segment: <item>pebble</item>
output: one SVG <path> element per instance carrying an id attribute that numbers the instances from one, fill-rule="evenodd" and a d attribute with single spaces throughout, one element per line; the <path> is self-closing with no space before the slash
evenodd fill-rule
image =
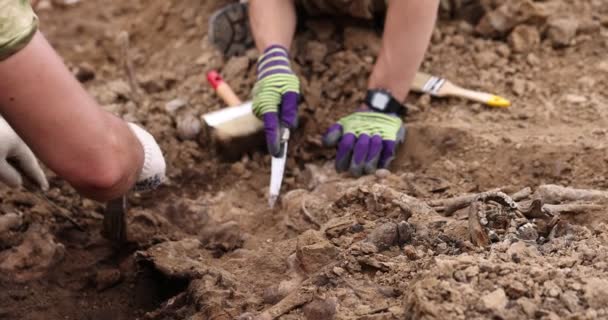
<path id="1" fill-rule="evenodd" d="M 537 47 L 540 43 L 540 34 L 537 28 L 533 26 L 527 25 L 520 25 L 515 28 L 511 33 L 508 40 L 512 50 L 518 53 L 522 53 L 531 51 Z"/>
<path id="2" fill-rule="evenodd" d="M 492 292 L 487 294 L 482 297 L 482 301 L 485 307 L 488 309 L 498 313 L 504 309 L 508 303 L 508 299 L 505 292 L 502 288 L 498 288 Z"/>
<path id="3" fill-rule="evenodd" d="M 389 170 L 385 169 L 378 169 L 377 171 L 376 169 L 375 176 L 379 179 L 384 179 L 391 175 L 391 172 Z"/>
<path id="4" fill-rule="evenodd" d="M 192 114 L 188 114 L 186 115 L 180 116 L 176 119 L 177 125 L 177 129 L 178 137 L 183 140 L 194 140 L 198 136 L 202 129 L 202 125 L 200 120 Z"/>
<path id="5" fill-rule="evenodd" d="M 186 105 L 187 104 L 185 100 L 178 98 L 174 98 L 176 99 L 171 100 L 165 104 L 165 110 L 170 113 L 174 113 L 175 112 Z"/>
<path id="6" fill-rule="evenodd" d="M 551 42 L 554 47 L 565 47 L 571 45 L 573 40 L 576 35 L 579 24 L 577 19 L 572 18 L 560 18 L 556 19 L 549 20 L 547 34 L 548 38 Z"/>
<path id="7" fill-rule="evenodd" d="M 335 298 L 330 298 L 323 300 L 315 300 L 306 305 L 302 310 L 304 315 L 307 320 L 331 320 L 335 318 L 336 312 L 337 302 Z"/>

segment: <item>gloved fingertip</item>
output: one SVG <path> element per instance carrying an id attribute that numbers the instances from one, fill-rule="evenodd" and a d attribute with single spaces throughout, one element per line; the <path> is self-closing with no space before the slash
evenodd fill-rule
<path id="1" fill-rule="evenodd" d="M 299 93 L 289 91 L 282 95 L 281 102 L 281 120 L 284 125 L 291 129 L 296 128 L 298 123 L 298 107 Z"/>
<path id="2" fill-rule="evenodd" d="M 334 147 L 337 145 L 341 138 L 343 133 L 343 130 L 341 125 L 337 123 L 335 123 L 329 128 L 323 136 L 322 141 L 323 145 L 326 147 Z"/>
<path id="3" fill-rule="evenodd" d="M 263 121 L 266 140 L 267 146 L 269 153 L 273 156 L 279 156 L 281 152 L 280 147 L 280 141 L 279 130 L 280 128 L 278 116 L 276 112 L 270 112 L 263 115 L 262 119 Z"/>

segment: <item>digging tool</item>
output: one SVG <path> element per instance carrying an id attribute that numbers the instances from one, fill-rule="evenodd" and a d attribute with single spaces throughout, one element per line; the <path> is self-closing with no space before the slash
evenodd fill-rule
<path id="1" fill-rule="evenodd" d="M 213 131 L 213 136 L 222 144 L 237 138 L 248 136 L 258 133 L 263 130 L 263 124 L 252 112 L 252 102 L 242 103 L 227 83 L 223 81 L 221 75 L 215 71 L 212 71 L 207 74 L 207 80 L 229 107 L 203 115 L 203 121 L 209 129 Z M 269 206 L 273 208 L 279 196 L 285 168 L 290 130 L 282 126 L 280 130 L 281 144 L 281 155 L 278 157 L 272 157 L 271 164 L 271 173 L 269 189 Z"/>
<path id="2" fill-rule="evenodd" d="M 502 97 L 488 93 L 466 89 L 456 85 L 450 81 L 446 79 L 421 72 L 417 72 L 411 89 L 417 92 L 426 93 L 436 97 L 447 97 L 449 96 L 465 98 L 485 104 L 491 107 L 504 108 L 508 107 L 511 105 L 510 101 Z"/>
<path id="3" fill-rule="evenodd" d="M 119 198 L 107 202 L 104 214 L 103 227 L 103 235 L 109 240 L 121 243 L 126 241 L 127 232 L 126 227 L 127 226 L 126 219 L 126 214 L 128 209 L 127 198 L 126 195 Z"/>

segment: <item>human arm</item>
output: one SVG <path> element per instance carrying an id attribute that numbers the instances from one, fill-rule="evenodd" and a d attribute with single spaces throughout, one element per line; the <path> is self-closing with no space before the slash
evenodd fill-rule
<path id="1" fill-rule="evenodd" d="M 291 68 L 288 51 L 295 31 L 296 19 L 293 0 L 252 0 L 250 4 L 249 12 L 252 31 L 257 47 L 262 54 L 258 60 L 257 67 L 257 80 L 253 90 L 253 113 L 263 121 L 268 149 L 270 154 L 275 156 L 280 154 L 280 138 L 279 134 L 281 125 L 292 129 L 297 126 L 297 115 L 300 90 L 299 80 Z"/>
<path id="2" fill-rule="evenodd" d="M 22 49 L 5 60 L 0 61 L 0 112 L 12 127 L 42 161 L 52 170 L 67 181 L 82 194 L 91 198 L 102 201 L 119 197 L 132 188 L 140 177 L 144 163 L 144 146 L 125 122 L 105 111 L 92 99 L 72 75 L 41 33 L 36 33 L 32 40 Z M 164 159 L 162 169 L 164 174 Z"/>
<path id="3" fill-rule="evenodd" d="M 427 0 L 423 1 L 415 0 L 394 0 L 389 2 L 381 49 L 369 79 L 368 88 L 373 89 L 387 89 L 398 101 L 404 101 L 410 89 L 411 84 L 421 64 L 430 41 L 436 18 L 439 4 L 439 0 Z"/>
<path id="4" fill-rule="evenodd" d="M 368 83 L 368 90 L 387 90 L 397 102 L 403 102 L 408 94 L 413 79 L 421 63 L 429 42 L 437 14 L 438 0 L 421 1 L 411 0 L 398 0 L 389 3 L 381 50 Z M 323 139 L 325 146 L 338 147 L 335 164 L 337 172 L 349 170 L 353 176 L 372 173 L 378 168 L 387 168 L 396 155 L 396 149 L 405 139 L 406 131 L 400 116 L 392 112 L 373 111 L 367 104 L 363 103 L 358 107 L 357 111 L 341 119 L 329 128 Z"/>

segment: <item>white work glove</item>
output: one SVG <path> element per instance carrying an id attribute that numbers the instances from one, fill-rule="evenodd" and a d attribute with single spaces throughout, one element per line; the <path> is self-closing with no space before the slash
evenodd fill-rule
<path id="1" fill-rule="evenodd" d="M 22 173 L 39 185 L 42 190 L 48 190 L 49 186 L 47 179 L 34 154 L 30 149 L 5 120 L 4 118 L 0 117 L 0 181 L 11 187 L 20 187 L 23 182 Z M 13 165 L 7 161 L 12 160 Z"/>
<path id="2" fill-rule="evenodd" d="M 152 190 L 158 187 L 165 180 L 166 163 L 160 148 L 152 135 L 139 126 L 133 123 L 128 123 L 128 126 L 140 142 L 144 151 L 144 161 L 141 173 L 134 187 L 133 191 L 145 191 Z"/>

